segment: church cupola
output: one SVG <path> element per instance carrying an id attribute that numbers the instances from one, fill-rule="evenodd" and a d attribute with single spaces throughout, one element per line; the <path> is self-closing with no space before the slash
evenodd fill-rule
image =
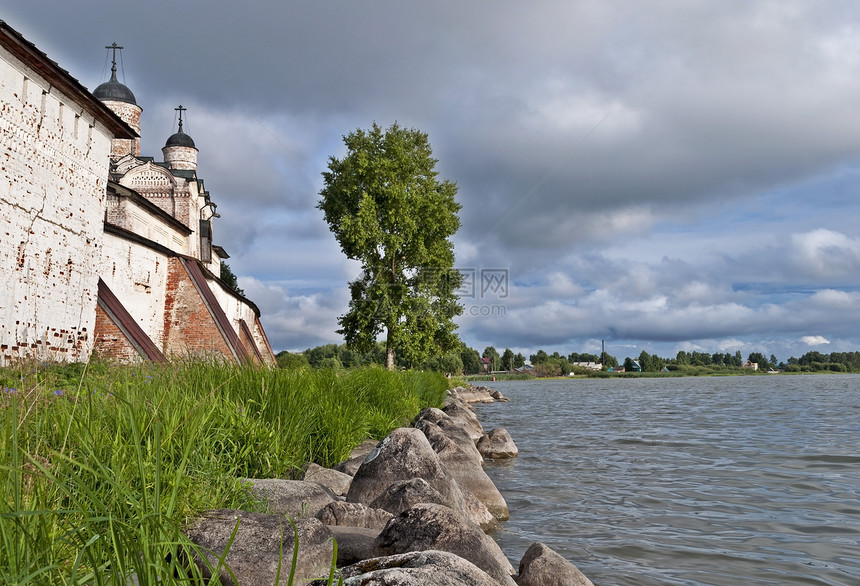
<path id="1" fill-rule="evenodd" d="M 93 91 L 93 95 L 107 106 L 134 130 L 138 134 L 138 138 L 132 139 L 113 139 L 111 145 L 111 157 L 115 160 L 129 154 L 136 156 L 140 156 L 140 138 L 141 128 L 140 123 L 142 108 L 137 105 L 135 97 L 131 90 L 117 80 L 116 51 L 124 49 L 115 42 L 111 45 L 104 47 L 113 52 L 112 59 L 111 76 L 110 80 L 100 85 Z"/>
<path id="2" fill-rule="evenodd" d="M 182 115 L 187 109 L 180 105 L 175 110 L 179 112 L 178 131 L 167 139 L 166 143 L 162 150 L 164 161 L 172 169 L 192 170 L 196 171 L 198 150 L 191 136 L 183 131 L 183 120 Z"/>

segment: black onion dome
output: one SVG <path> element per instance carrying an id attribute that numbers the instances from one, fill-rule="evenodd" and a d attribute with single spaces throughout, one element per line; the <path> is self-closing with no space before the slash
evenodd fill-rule
<path id="1" fill-rule="evenodd" d="M 131 90 L 126 86 L 118 81 L 114 74 L 110 80 L 100 85 L 93 91 L 93 95 L 101 101 L 115 101 L 124 102 L 137 105 L 135 97 Z"/>
<path id="2" fill-rule="evenodd" d="M 166 142 L 165 147 L 169 147 L 178 146 L 196 148 L 195 144 L 192 138 L 187 134 L 180 129 L 179 131 L 168 138 Z"/>

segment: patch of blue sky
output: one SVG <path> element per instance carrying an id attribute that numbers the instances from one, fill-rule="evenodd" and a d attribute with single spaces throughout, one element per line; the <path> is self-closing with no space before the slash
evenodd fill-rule
<path id="1" fill-rule="evenodd" d="M 743 305 L 752 309 L 756 309 L 766 305 L 783 305 L 789 302 L 809 298 L 821 289 L 808 285 L 778 283 L 746 282 L 748 283 L 732 283 L 732 292 L 744 294 Z M 848 290 L 857 290 L 853 288 Z"/>
<path id="2" fill-rule="evenodd" d="M 860 165 L 846 164 L 824 173 L 762 191 L 750 193 L 743 197 L 716 198 L 693 211 L 679 212 L 678 216 L 667 218 L 655 225 L 654 232 L 665 234 L 688 234 L 700 237 L 710 234 L 724 235 L 728 232 L 747 230 L 752 225 L 757 233 L 774 232 L 785 233 L 825 227 L 851 234 L 856 231 L 856 216 L 850 213 L 860 196 Z"/>

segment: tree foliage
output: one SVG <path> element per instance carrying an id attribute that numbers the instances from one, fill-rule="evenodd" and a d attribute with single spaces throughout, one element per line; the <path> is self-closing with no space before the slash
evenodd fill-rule
<path id="1" fill-rule="evenodd" d="M 503 353 L 501 357 L 501 366 L 502 370 L 510 371 L 514 370 L 515 356 L 513 352 L 510 348 L 506 348 Z"/>
<path id="2" fill-rule="evenodd" d="M 514 356 L 513 365 L 515 369 L 523 367 L 525 363 L 525 358 L 522 353 L 518 353 Z"/>
<path id="3" fill-rule="evenodd" d="M 281 351 L 276 356 L 276 360 L 278 367 L 285 369 L 295 369 L 310 366 L 307 357 L 303 354 L 298 354 L 287 351 Z"/>
<path id="4" fill-rule="evenodd" d="M 219 278 L 229 287 L 239 294 L 244 296 L 244 290 L 238 286 L 238 279 L 229 266 L 224 260 L 221 260 L 220 265 L 220 273 Z"/>
<path id="5" fill-rule="evenodd" d="M 769 367 L 769 363 L 763 354 L 759 352 L 751 352 L 748 357 L 748 361 L 752 363 L 758 364 L 761 369 L 765 370 Z"/>
<path id="6" fill-rule="evenodd" d="M 453 318 L 463 312 L 455 293 L 461 282 L 461 275 L 453 269 L 454 253 L 450 239 L 460 227 L 455 183 L 439 179 L 427 134 L 415 129 L 405 129 L 395 123 L 384 132 L 375 122 L 370 130 L 359 129 L 343 138 L 348 151 L 343 158 L 330 157 L 318 206 L 347 257 L 361 262 L 362 274 L 350 284 L 351 300 L 347 313 L 339 318 L 340 330 L 349 346 L 364 352 L 371 348 L 382 331 L 386 332 L 386 365 L 393 369 L 395 352 L 412 364 L 422 363 L 432 352 L 440 353 L 458 348 Z"/>
<path id="7" fill-rule="evenodd" d="M 494 346 L 489 346 L 484 349 L 481 357 L 489 360 L 489 369 L 492 371 L 498 370 L 500 363 L 500 356 L 497 350 Z"/>

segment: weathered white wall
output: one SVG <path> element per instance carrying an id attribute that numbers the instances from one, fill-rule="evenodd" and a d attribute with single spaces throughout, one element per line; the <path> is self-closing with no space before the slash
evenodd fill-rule
<path id="1" fill-rule="evenodd" d="M 164 161 L 170 164 L 171 168 L 186 170 L 197 170 L 198 150 L 194 147 L 172 146 L 170 147 L 163 147 L 162 150 Z"/>
<path id="2" fill-rule="evenodd" d="M 165 247 L 179 254 L 187 254 L 189 250 L 188 238 L 157 214 L 142 206 L 136 205 L 131 198 L 113 195 L 109 192 L 106 199 L 106 218 L 108 223 L 126 229 Z"/>
<path id="3" fill-rule="evenodd" d="M 211 272 L 216 275 L 220 276 L 220 265 L 221 259 L 215 250 L 212 250 L 211 255 L 211 259 L 209 263 L 203 263 L 206 268 Z"/>
<path id="4" fill-rule="evenodd" d="M 229 319 L 236 333 L 241 337 L 240 320 L 243 319 L 251 331 L 258 349 L 266 360 L 267 353 L 266 343 L 255 326 L 256 320 L 256 314 L 252 307 L 231 293 L 218 281 L 207 279 L 210 288 Z"/>
<path id="5" fill-rule="evenodd" d="M 165 303 L 169 265 L 167 256 L 157 251 L 110 233 L 105 233 L 101 259 L 101 276 L 111 290 L 144 331 L 159 348 L 163 348 Z"/>
<path id="6" fill-rule="evenodd" d="M 107 100 L 103 102 L 132 128 L 139 136 L 141 132 L 141 120 L 142 108 L 133 104 L 111 100 Z M 112 140 L 111 156 L 116 159 L 129 154 L 136 156 L 140 156 L 140 137 L 132 139 L 124 139 L 118 138 Z"/>
<path id="7" fill-rule="evenodd" d="M 252 323 L 255 315 L 250 307 L 243 303 L 236 297 L 222 286 L 220 282 L 211 279 L 207 279 L 210 288 L 233 326 L 234 330 L 239 334 L 239 319 L 245 319 L 247 323 Z M 249 318 L 252 321 L 248 322 Z"/>
<path id="8" fill-rule="evenodd" d="M 112 134 L 88 113 L 0 47 L 0 284 L 0 365 L 16 359 L 31 357 L 42 360 L 86 360 L 91 349 L 103 228 L 104 202 Z"/>
<path id="9" fill-rule="evenodd" d="M 195 233 L 183 241 L 183 254 L 199 258 L 200 253 L 199 238 L 200 197 L 197 181 L 174 176 L 167 170 L 153 163 L 147 163 L 129 169 L 119 181 L 120 184 L 135 191 L 185 225 Z M 169 247 L 176 251 L 178 241 Z"/>

